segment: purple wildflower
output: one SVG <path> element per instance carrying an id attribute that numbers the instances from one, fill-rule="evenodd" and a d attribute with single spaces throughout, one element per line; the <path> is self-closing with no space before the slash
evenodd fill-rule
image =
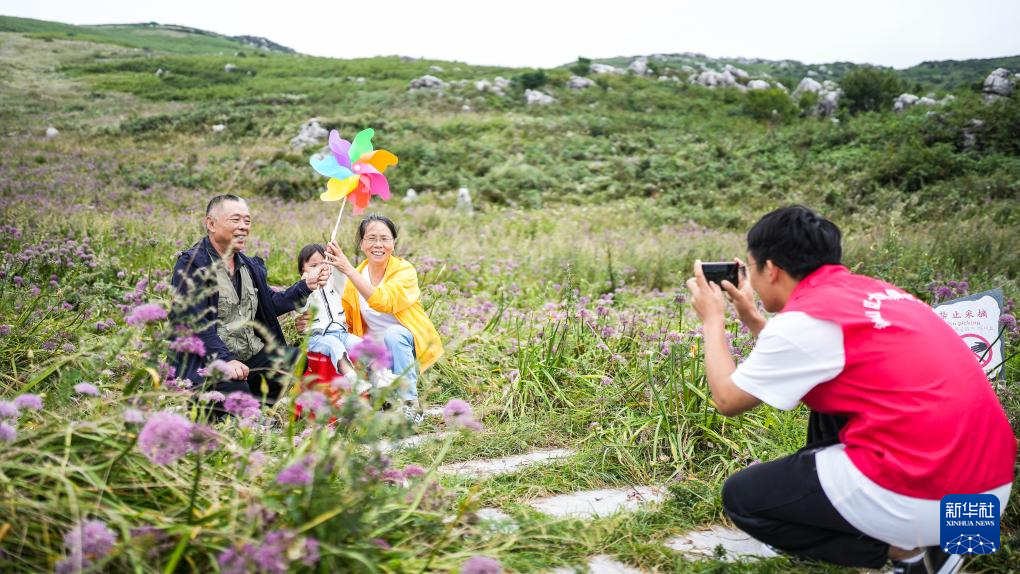
<path id="1" fill-rule="evenodd" d="M 99 396 L 99 391 L 97 386 L 93 384 L 85 382 L 81 382 L 73 386 L 75 392 L 82 395 Z"/>
<path id="2" fill-rule="evenodd" d="M 217 391 L 208 391 L 199 395 L 199 400 L 203 402 L 222 402 L 225 400 L 225 396 L 221 392 Z"/>
<path id="3" fill-rule="evenodd" d="M 413 478 L 425 475 L 425 469 L 418 465 L 410 464 L 405 466 L 403 470 L 403 474 L 405 478 Z"/>
<path id="4" fill-rule="evenodd" d="M 117 539 L 116 533 L 109 529 L 101 520 L 87 520 L 78 524 L 67 533 L 64 538 L 64 544 L 68 552 L 68 557 L 56 565 L 56 572 L 61 573 L 79 572 L 90 567 L 95 560 L 103 559 L 112 549 Z"/>
<path id="5" fill-rule="evenodd" d="M 174 351 L 194 355 L 200 357 L 204 357 L 206 352 L 205 346 L 202 340 L 198 336 L 190 335 L 185 337 L 179 337 L 170 343 L 169 348 Z"/>
<path id="6" fill-rule="evenodd" d="M 10 442 L 14 441 L 17 437 L 17 431 L 14 427 L 10 425 L 5 422 L 0 422 L 0 441 L 5 442 Z"/>
<path id="7" fill-rule="evenodd" d="M 229 548 L 220 554 L 216 559 L 222 574 L 248 574 L 253 571 L 250 557 L 254 554 L 255 548 L 249 542 L 238 548 Z"/>
<path id="8" fill-rule="evenodd" d="M 484 556 L 474 556 L 466 561 L 462 566 L 460 570 L 461 574 L 501 574 L 503 570 L 500 562 L 492 558 Z"/>
<path id="9" fill-rule="evenodd" d="M 311 467 L 315 461 L 314 457 L 309 455 L 304 457 L 303 459 L 283 469 L 277 476 L 277 483 L 286 486 L 306 486 L 312 483 L 314 477 L 313 476 Z"/>
<path id="10" fill-rule="evenodd" d="M 173 463 L 185 455 L 189 449 L 189 440 L 193 423 L 184 417 L 174 413 L 163 411 L 152 414 L 139 434 L 138 443 L 140 451 L 154 464 L 163 465 Z"/>
<path id="11" fill-rule="evenodd" d="M 247 459 L 247 470 L 250 476 L 258 476 L 261 472 L 262 468 L 267 461 L 267 457 L 264 452 L 256 450 L 250 453 Z"/>
<path id="12" fill-rule="evenodd" d="M 392 484 L 402 484 L 404 481 L 404 473 L 398 469 L 391 468 L 383 471 L 382 476 L 383 480 Z"/>
<path id="13" fill-rule="evenodd" d="M 378 341 L 368 336 L 349 350 L 349 356 L 352 361 L 357 361 L 361 359 L 368 363 L 369 367 L 374 370 L 388 368 L 392 364 L 390 355 L 385 345 L 382 341 Z"/>
<path id="14" fill-rule="evenodd" d="M 443 415 L 447 424 L 451 426 L 464 428 L 477 431 L 482 429 L 481 423 L 474 419 L 472 407 L 467 402 L 460 399 L 451 399 L 443 409 Z"/>
<path id="15" fill-rule="evenodd" d="M 132 325 L 139 325 L 150 322 L 163 320 L 167 318 L 167 314 L 165 309 L 161 305 L 153 303 L 148 303 L 137 306 L 132 310 L 125 319 L 126 323 Z"/>
<path id="16" fill-rule="evenodd" d="M 22 409 L 31 410 L 41 410 L 43 407 L 43 400 L 41 396 L 36 394 L 22 394 L 14 399 L 14 405 Z"/>
<path id="17" fill-rule="evenodd" d="M 143 413 L 139 410 L 134 408 L 127 408 L 123 413 L 123 419 L 125 423 L 134 424 L 140 424 L 145 422 L 145 418 Z"/>
<path id="18" fill-rule="evenodd" d="M 4 325 L 0 325 L 0 335 L 6 335 L 10 334 L 12 330 L 12 326 L 8 324 L 2 324 Z"/>
<path id="19" fill-rule="evenodd" d="M 312 537 L 306 537 L 304 545 L 304 557 L 300 560 L 303 564 L 310 567 L 315 565 L 319 561 L 320 557 L 319 544 L 318 540 Z"/>
<path id="20" fill-rule="evenodd" d="M 303 409 L 311 412 L 318 417 L 323 417 L 329 415 L 330 407 L 329 399 L 321 392 L 309 390 L 302 393 L 295 399 L 295 404 L 299 406 Z"/>
<path id="21" fill-rule="evenodd" d="M 198 453 L 203 453 L 212 451 L 219 447 L 220 436 L 211 427 L 199 424 L 192 424 L 188 438 L 188 447 L 191 452 Z"/>
<path id="22" fill-rule="evenodd" d="M 384 539 L 380 538 L 370 539 L 369 543 L 383 550 L 389 550 L 393 547 Z"/>
<path id="23" fill-rule="evenodd" d="M 235 391 L 226 396 L 223 406 L 225 411 L 238 417 L 244 419 L 252 418 L 258 415 L 260 404 L 258 400 L 248 393 L 241 391 Z"/>
<path id="24" fill-rule="evenodd" d="M 61 347 L 63 351 L 67 353 L 71 353 L 74 352 L 75 348 L 74 344 L 69 343 L 65 343 Z"/>
<path id="25" fill-rule="evenodd" d="M 288 555 L 288 549 L 295 538 L 294 534 L 286 530 L 271 531 L 251 555 L 258 571 L 270 574 L 285 574 L 288 570 L 290 559 Z"/>
<path id="26" fill-rule="evenodd" d="M 0 401 L 0 419 L 8 418 L 15 419 L 19 417 L 20 413 L 18 406 L 14 402 L 8 401 Z"/>

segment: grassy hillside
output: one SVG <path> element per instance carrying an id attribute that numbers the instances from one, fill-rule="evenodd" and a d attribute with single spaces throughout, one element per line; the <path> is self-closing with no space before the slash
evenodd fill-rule
<path id="1" fill-rule="evenodd" d="M 691 72 L 684 66 L 698 70 L 703 66 L 710 69 L 721 70 L 726 64 L 738 67 L 758 76 L 768 75 L 777 79 L 792 89 L 803 78 L 811 74 L 819 81 L 830 80 L 838 82 L 849 72 L 864 65 L 850 62 L 837 62 L 809 64 L 793 60 L 774 61 L 755 58 L 713 58 L 700 54 L 687 53 L 683 54 L 660 54 L 649 57 L 649 63 L 657 73 L 675 73 L 685 78 Z M 980 86 L 990 71 L 1000 67 L 1015 71 L 1020 69 L 1020 55 L 996 58 L 963 60 L 927 61 L 908 68 L 896 70 L 905 83 L 905 89 L 921 95 L 930 92 L 940 93 Z M 597 62 L 626 68 L 637 56 L 593 60 Z"/>
<path id="2" fill-rule="evenodd" d="M 457 572 L 472 555 L 496 556 L 508 572 L 541 572 L 604 554 L 650 572 L 850 574 L 850 570 L 782 557 L 736 564 L 671 551 L 663 543 L 680 533 L 725 522 L 719 496 L 722 480 L 749 464 L 782 456 L 803 444 L 807 411 L 760 408 L 732 420 L 717 414 L 704 379 L 702 337 L 683 285 L 694 260 L 741 256 L 746 227 L 768 209 L 794 202 L 809 204 L 837 222 L 844 232 L 844 260 L 852 269 L 891 281 L 928 301 L 996 287 L 1020 297 L 1020 137 L 1020 96 L 986 105 L 970 85 L 954 83 L 955 100 L 936 107 L 816 118 L 780 91 L 744 93 L 631 76 L 599 77 L 594 87 L 570 91 L 567 68 L 539 71 L 391 58 L 338 60 L 201 43 L 204 36 L 147 36 L 136 30 L 19 23 L 34 28 L 0 33 L 0 402 L 32 392 L 44 403 L 0 420 L 0 562 L 3 572 L 72 571 L 75 557 L 94 561 L 94 571 L 201 572 L 253 570 L 252 556 L 272 562 L 274 571 Z M 485 430 L 457 433 L 392 453 L 379 446 L 413 432 L 402 420 L 353 399 L 313 420 L 294 418 L 288 401 L 249 419 L 207 420 L 204 397 L 167 370 L 168 341 L 183 335 L 164 321 L 126 320 L 142 302 L 170 308 L 169 274 L 176 255 L 200 237 L 204 205 L 213 194 L 236 193 L 248 198 L 254 221 L 247 251 L 266 260 L 272 286 L 297 282 L 295 255 L 304 244 L 328 238 L 338 206 L 318 201 L 325 184 L 307 164 L 319 145 L 297 150 L 289 142 L 310 117 L 348 137 L 367 126 L 376 128 L 374 143 L 401 158 L 386 174 L 396 198 L 372 205 L 401 227 L 396 252 L 416 265 L 425 308 L 442 336 L 447 355 L 424 374 L 419 389 L 428 407 L 461 397 L 471 403 Z M 551 518 L 528 505 L 539 497 L 631 485 L 656 485 L 665 489 L 663 504 L 588 520 Z M 478 479 L 436 474 L 439 465 L 555 448 L 574 453 L 554 462 Z M 1002 551 L 968 562 L 967 571 L 1003 573 L 1020 571 L 1020 488 L 1015 488 L 1003 521 Z M 1005 321 L 1006 377 L 995 387 L 1014 428 L 1020 428 L 1020 331 Z M 176 460 L 153 462 L 141 431 L 158 414 L 190 429 Z M 73 528 L 85 520 L 112 544 L 76 550 Z M 732 351 L 745 356 L 754 341 L 731 319 Z M 447 82 L 442 90 L 408 90 L 408 83 L 428 73 Z M 525 104 L 526 85 L 556 98 L 549 107 Z M 355 218 L 346 215 L 338 237 L 352 256 Z M 494 525 L 475 511 L 501 508 L 512 520 Z M 499 76 L 513 80 L 501 93 L 475 85 Z M 458 187 L 472 190 L 474 210 L 456 207 Z M 449 431 L 454 423 L 431 418 L 418 432 Z M 302 345 L 290 314 L 282 320 L 289 344 Z M 409 187 L 420 193 L 413 203 L 400 200 Z"/>
<path id="3" fill-rule="evenodd" d="M 193 28 L 152 23 L 136 24 L 81 26 L 0 15 L 0 32 L 14 32 L 27 34 L 31 37 L 46 40 L 62 39 L 108 44 L 153 51 L 187 54 L 225 53 L 232 54 L 240 50 L 254 51 L 260 53 L 266 51 L 286 53 L 294 51 L 271 42 L 267 42 L 267 51 L 259 48 L 242 38 L 233 38 Z"/>

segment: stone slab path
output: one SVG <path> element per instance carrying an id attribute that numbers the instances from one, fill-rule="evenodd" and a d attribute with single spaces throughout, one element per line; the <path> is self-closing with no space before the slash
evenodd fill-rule
<path id="1" fill-rule="evenodd" d="M 692 531 L 669 540 L 664 544 L 672 549 L 683 553 L 706 557 L 714 556 L 716 547 L 721 546 L 725 551 L 724 560 L 731 562 L 751 558 L 767 558 L 776 556 L 776 553 L 767 548 L 760 542 L 749 536 L 740 530 L 720 525 L 715 525 L 707 529 Z"/>
<path id="2" fill-rule="evenodd" d="M 590 558 L 588 562 L 588 571 L 591 574 L 643 574 L 643 571 L 614 560 L 608 556 L 604 555 L 597 555 Z M 551 574 L 573 574 L 585 571 L 568 567 L 560 567 L 553 570 Z"/>
<path id="3" fill-rule="evenodd" d="M 649 486 L 635 486 L 633 487 L 585 491 L 539 499 L 528 503 L 534 508 L 546 514 L 557 517 L 595 518 L 609 516 L 621 510 L 635 510 L 644 505 L 661 502 L 665 496 L 665 489 Z"/>
<path id="4" fill-rule="evenodd" d="M 447 464 L 438 468 L 440 473 L 473 478 L 484 478 L 490 476 L 515 472 L 524 468 L 538 464 L 548 463 L 573 456 L 575 451 L 568 449 L 535 450 L 529 453 L 501 458 L 469 461 Z"/>

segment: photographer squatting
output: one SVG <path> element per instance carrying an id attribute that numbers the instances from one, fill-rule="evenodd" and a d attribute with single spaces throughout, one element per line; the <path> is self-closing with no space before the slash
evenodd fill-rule
<path id="1" fill-rule="evenodd" d="M 742 272 L 737 284 L 707 282 L 699 260 L 688 283 L 693 307 L 703 323 L 706 374 L 714 402 L 721 414 L 734 417 L 763 403 L 788 411 L 802 402 L 811 409 L 806 446 L 790 456 L 744 468 L 726 480 L 722 490 L 724 513 L 742 530 L 780 552 L 847 566 L 879 568 L 892 558 L 895 572 L 956 573 L 963 557 L 944 553 L 939 546 L 940 499 L 947 494 L 993 494 L 1005 509 L 1014 477 L 1017 445 L 1012 428 L 986 376 L 966 344 L 928 305 L 890 284 L 851 272 L 841 264 L 841 233 L 837 226 L 803 206 L 790 206 L 770 212 L 747 232 L 747 263 L 737 259 Z M 747 359 L 737 366 L 728 349 L 724 318 L 727 297 L 757 342 Z M 767 312 L 776 313 L 769 321 L 757 309 L 755 293 Z"/>

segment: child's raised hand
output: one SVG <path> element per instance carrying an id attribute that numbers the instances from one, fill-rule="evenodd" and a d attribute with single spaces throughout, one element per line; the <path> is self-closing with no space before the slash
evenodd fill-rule
<path id="1" fill-rule="evenodd" d="M 338 243 L 334 240 L 329 242 L 326 247 L 326 262 L 337 268 L 343 274 L 348 275 L 355 270 L 343 252 Z"/>

